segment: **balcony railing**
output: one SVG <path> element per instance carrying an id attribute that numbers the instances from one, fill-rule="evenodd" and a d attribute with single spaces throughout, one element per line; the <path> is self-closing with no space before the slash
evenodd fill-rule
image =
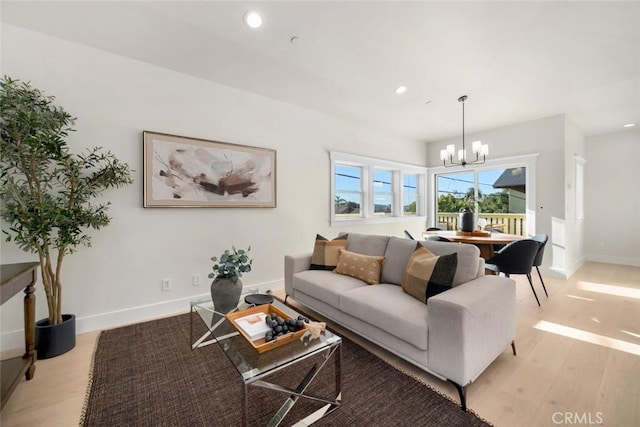
<path id="1" fill-rule="evenodd" d="M 482 219 L 486 220 L 486 224 L 485 229 L 494 228 L 500 229 L 506 233 L 524 236 L 526 235 L 526 214 L 483 213 L 478 213 L 478 220 Z M 436 227 L 439 224 L 446 224 L 448 230 L 458 230 L 459 213 L 453 213 L 439 212 L 437 215 Z"/>

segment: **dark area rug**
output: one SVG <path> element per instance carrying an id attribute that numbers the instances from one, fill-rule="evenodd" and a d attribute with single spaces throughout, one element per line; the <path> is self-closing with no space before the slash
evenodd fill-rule
<path id="1" fill-rule="evenodd" d="M 96 345 L 89 387 L 81 420 L 81 426 L 235 426 L 241 425 L 241 411 L 243 399 L 243 384 L 240 377 L 217 344 L 191 350 L 189 313 L 105 331 L 100 334 Z M 343 337 L 342 360 L 342 407 L 313 425 L 322 426 L 483 426 L 489 425 L 470 412 L 463 412 L 458 405 L 416 380 L 404 374 L 352 341 Z M 249 425 L 265 425 L 284 401 L 287 395 L 250 386 Z M 271 375 L 268 380 L 294 388 L 316 360 L 309 359 Z M 314 394 L 331 396 L 334 385 L 334 364 L 329 362 L 308 390 Z M 323 405 L 301 398 L 281 424 L 287 427 Z M 201 328 L 194 332 L 201 335 L 205 330 L 204 325 L 196 318 L 193 324 Z"/>

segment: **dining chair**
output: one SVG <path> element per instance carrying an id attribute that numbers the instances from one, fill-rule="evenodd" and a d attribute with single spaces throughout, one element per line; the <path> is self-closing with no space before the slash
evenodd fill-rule
<path id="1" fill-rule="evenodd" d="M 484 230 L 487 231 L 489 231 L 491 233 L 503 233 L 503 230 L 498 228 L 488 228 Z M 494 252 L 497 252 L 502 249 L 505 245 L 506 244 L 494 244 L 493 247 Z"/>
<path id="2" fill-rule="evenodd" d="M 432 235 L 427 237 L 427 240 L 432 241 L 451 242 L 451 240 L 445 237 L 437 235 Z"/>
<path id="3" fill-rule="evenodd" d="M 508 244 L 490 258 L 486 260 L 485 268 L 496 272 L 496 274 L 504 273 L 507 278 L 512 274 L 521 274 L 526 275 L 539 307 L 540 303 L 532 283 L 531 272 L 537 252 L 539 248 L 539 243 L 531 239 L 523 239 Z"/>
<path id="4" fill-rule="evenodd" d="M 539 267 L 542 263 L 544 252 L 545 247 L 548 240 L 548 235 L 544 234 L 538 234 L 531 238 L 538 243 L 539 247 L 533 264 L 537 271 L 547 298 L 549 293 L 547 293 L 545 285 L 540 272 Z"/>
<path id="5" fill-rule="evenodd" d="M 406 230 L 404 230 L 404 235 L 406 239 L 415 240 L 413 236 Z"/>

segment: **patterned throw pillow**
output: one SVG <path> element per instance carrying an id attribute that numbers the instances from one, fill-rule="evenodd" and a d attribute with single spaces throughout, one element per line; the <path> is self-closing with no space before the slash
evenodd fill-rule
<path id="1" fill-rule="evenodd" d="M 424 247 L 420 246 L 412 255 L 407 266 L 402 286 L 403 291 L 424 303 L 427 304 L 428 298 L 451 288 L 457 267 L 457 253 L 453 253 L 449 255 L 437 256 Z"/>
<path id="2" fill-rule="evenodd" d="M 369 284 L 378 284 L 380 280 L 381 269 L 384 258 L 383 256 L 372 256 L 359 254 L 354 252 L 350 252 L 344 249 L 339 249 L 340 255 L 337 267 L 334 271 L 337 273 L 354 277 L 359 279 Z"/>
<path id="3" fill-rule="evenodd" d="M 321 235 L 316 235 L 314 250 L 312 256 L 310 270 L 334 270 L 337 265 L 339 257 L 339 249 L 346 248 L 348 235 L 344 234 L 330 241 Z"/>

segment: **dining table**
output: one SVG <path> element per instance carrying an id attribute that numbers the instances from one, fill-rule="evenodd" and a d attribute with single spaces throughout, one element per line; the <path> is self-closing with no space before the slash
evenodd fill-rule
<path id="1" fill-rule="evenodd" d="M 444 237 L 453 242 L 466 243 L 476 245 L 480 250 L 480 256 L 486 260 L 492 257 L 494 253 L 494 245 L 503 245 L 526 238 L 524 236 L 512 234 L 487 231 L 479 231 L 469 232 L 455 231 L 436 230 L 432 231 L 426 231 L 421 234 L 426 240 L 429 236 L 436 235 Z"/>

